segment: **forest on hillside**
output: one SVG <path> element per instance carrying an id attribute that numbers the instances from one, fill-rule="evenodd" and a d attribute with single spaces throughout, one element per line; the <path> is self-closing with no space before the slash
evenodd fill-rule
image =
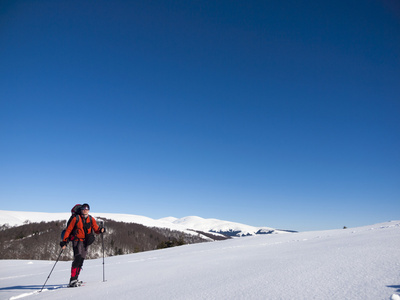
<path id="1" fill-rule="evenodd" d="M 147 227 L 140 224 L 119 222 L 107 219 L 103 219 L 105 222 L 106 232 L 102 235 L 95 235 L 96 240 L 89 248 L 87 259 L 99 258 L 103 256 L 103 245 L 104 247 L 104 256 L 111 256 L 127 254 L 189 244 L 204 242 L 209 241 L 200 236 L 200 233 L 192 235 L 179 231 L 175 231 L 165 228 Z M 31 223 L 28 221 L 23 225 L 14 227 L 10 227 L 6 225 L 0 226 L 0 259 L 56 260 L 60 254 L 61 250 L 59 243 L 61 240 L 61 232 L 66 226 L 66 220 L 60 220 L 49 222 Z M 72 260 L 72 246 L 68 245 L 66 250 L 61 253 L 60 260 Z M 208 234 L 207 235 L 216 239 L 222 239 Z"/>

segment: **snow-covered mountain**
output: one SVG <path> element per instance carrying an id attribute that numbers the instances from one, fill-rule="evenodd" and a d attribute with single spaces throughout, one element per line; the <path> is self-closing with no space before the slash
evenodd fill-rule
<path id="1" fill-rule="evenodd" d="M 84 296 L 89 299 L 174 299 L 178 300 L 223 299 L 272 299 L 322 299 L 337 300 L 347 299 L 356 300 L 399 299 L 400 287 L 399 265 L 400 259 L 400 220 L 356 228 L 286 234 L 258 235 L 246 238 L 231 239 L 213 243 L 203 243 L 126 255 L 107 257 L 104 264 L 102 259 L 86 260 L 79 278 L 87 283 L 82 288 L 64 288 L 69 280 L 71 262 L 65 262 L 22 260 L 0 260 L 0 299 L 22 299 L 58 300 L 78 298 Z M 43 292 L 38 293 L 47 279 Z"/>
<path id="2" fill-rule="evenodd" d="M 226 221 L 215 219 L 205 219 L 200 217 L 194 216 L 190 216 L 178 219 L 171 217 L 160 219 L 160 221 L 164 221 L 183 226 L 188 229 L 191 229 L 206 232 L 210 232 L 217 233 L 230 236 L 247 236 L 261 234 L 279 233 L 284 231 L 266 227 L 256 227 L 234 222 Z"/>
<path id="3" fill-rule="evenodd" d="M 281 230 L 277 230 L 267 227 L 256 227 L 234 222 L 226 221 L 215 219 L 206 219 L 195 216 L 190 216 L 182 218 L 169 217 L 158 219 L 158 220 L 143 216 L 127 214 L 101 213 L 92 212 L 91 215 L 97 218 L 105 218 L 122 222 L 141 224 L 148 227 L 153 227 L 168 228 L 172 230 L 176 230 L 194 234 L 194 231 L 199 231 L 238 237 L 262 234 L 281 233 L 286 232 Z M 55 213 L 33 212 L 9 211 L 0 210 L 0 225 L 7 224 L 10 226 L 16 226 L 24 224 L 26 222 L 34 222 L 62 220 L 66 220 L 70 217 L 70 213 Z"/>

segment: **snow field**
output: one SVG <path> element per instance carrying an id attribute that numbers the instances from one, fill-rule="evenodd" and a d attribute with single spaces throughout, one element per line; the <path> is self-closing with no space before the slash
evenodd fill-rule
<path id="1" fill-rule="evenodd" d="M 59 288 L 67 283 L 69 278 L 70 262 L 58 262 L 50 278 L 45 292 L 39 293 L 35 292 L 43 285 L 54 263 L 45 261 L 0 261 L 0 299 L 71 299 L 79 296 L 84 290 L 85 298 L 94 299 L 190 299 L 345 299 L 395 299 L 400 290 L 400 221 L 386 223 L 352 229 L 248 237 L 216 242 L 190 245 L 129 255 L 105 258 L 106 282 L 102 282 L 102 259 L 90 260 L 86 261 L 80 279 L 87 282 L 86 286 L 79 288 Z"/>

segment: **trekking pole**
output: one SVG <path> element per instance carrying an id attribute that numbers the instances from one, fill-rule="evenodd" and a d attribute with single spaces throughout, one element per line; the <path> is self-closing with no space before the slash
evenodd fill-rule
<path id="1" fill-rule="evenodd" d="M 53 268 L 52 268 L 50 273 L 47 278 L 44 284 L 39 292 L 41 292 L 46 284 L 48 280 L 49 279 L 51 274 L 55 267 L 64 249 L 61 249 L 61 250 L 60 254 L 59 254 L 57 259 L 54 265 L 53 264 Z"/>
<path id="2" fill-rule="evenodd" d="M 101 234 L 102 244 L 103 260 L 103 282 L 105 282 L 105 268 L 104 253 L 104 244 L 103 231 Z M 104 228 L 104 224 L 105 223 L 101 222 L 102 227 Z"/>

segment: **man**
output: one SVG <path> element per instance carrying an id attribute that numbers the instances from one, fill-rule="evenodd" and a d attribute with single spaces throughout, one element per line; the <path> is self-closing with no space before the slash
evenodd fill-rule
<path id="1" fill-rule="evenodd" d="M 86 203 L 81 206 L 81 208 L 76 217 L 73 217 L 66 230 L 64 236 L 63 241 L 60 242 L 60 246 L 65 249 L 69 239 L 71 238 L 73 245 L 74 259 L 72 263 L 71 272 L 71 276 L 69 286 L 71 287 L 75 287 L 79 286 L 81 282 L 78 281 L 78 277 L 80 272 L 82 268 L 83 263 L 87 253 L 88 247 L 94 241 L 94 237 L 93 232 L 97 234 L 105 232 L 105 228 L 98 226 L 95 219 L 89 215 L 90 206 Z"/>

